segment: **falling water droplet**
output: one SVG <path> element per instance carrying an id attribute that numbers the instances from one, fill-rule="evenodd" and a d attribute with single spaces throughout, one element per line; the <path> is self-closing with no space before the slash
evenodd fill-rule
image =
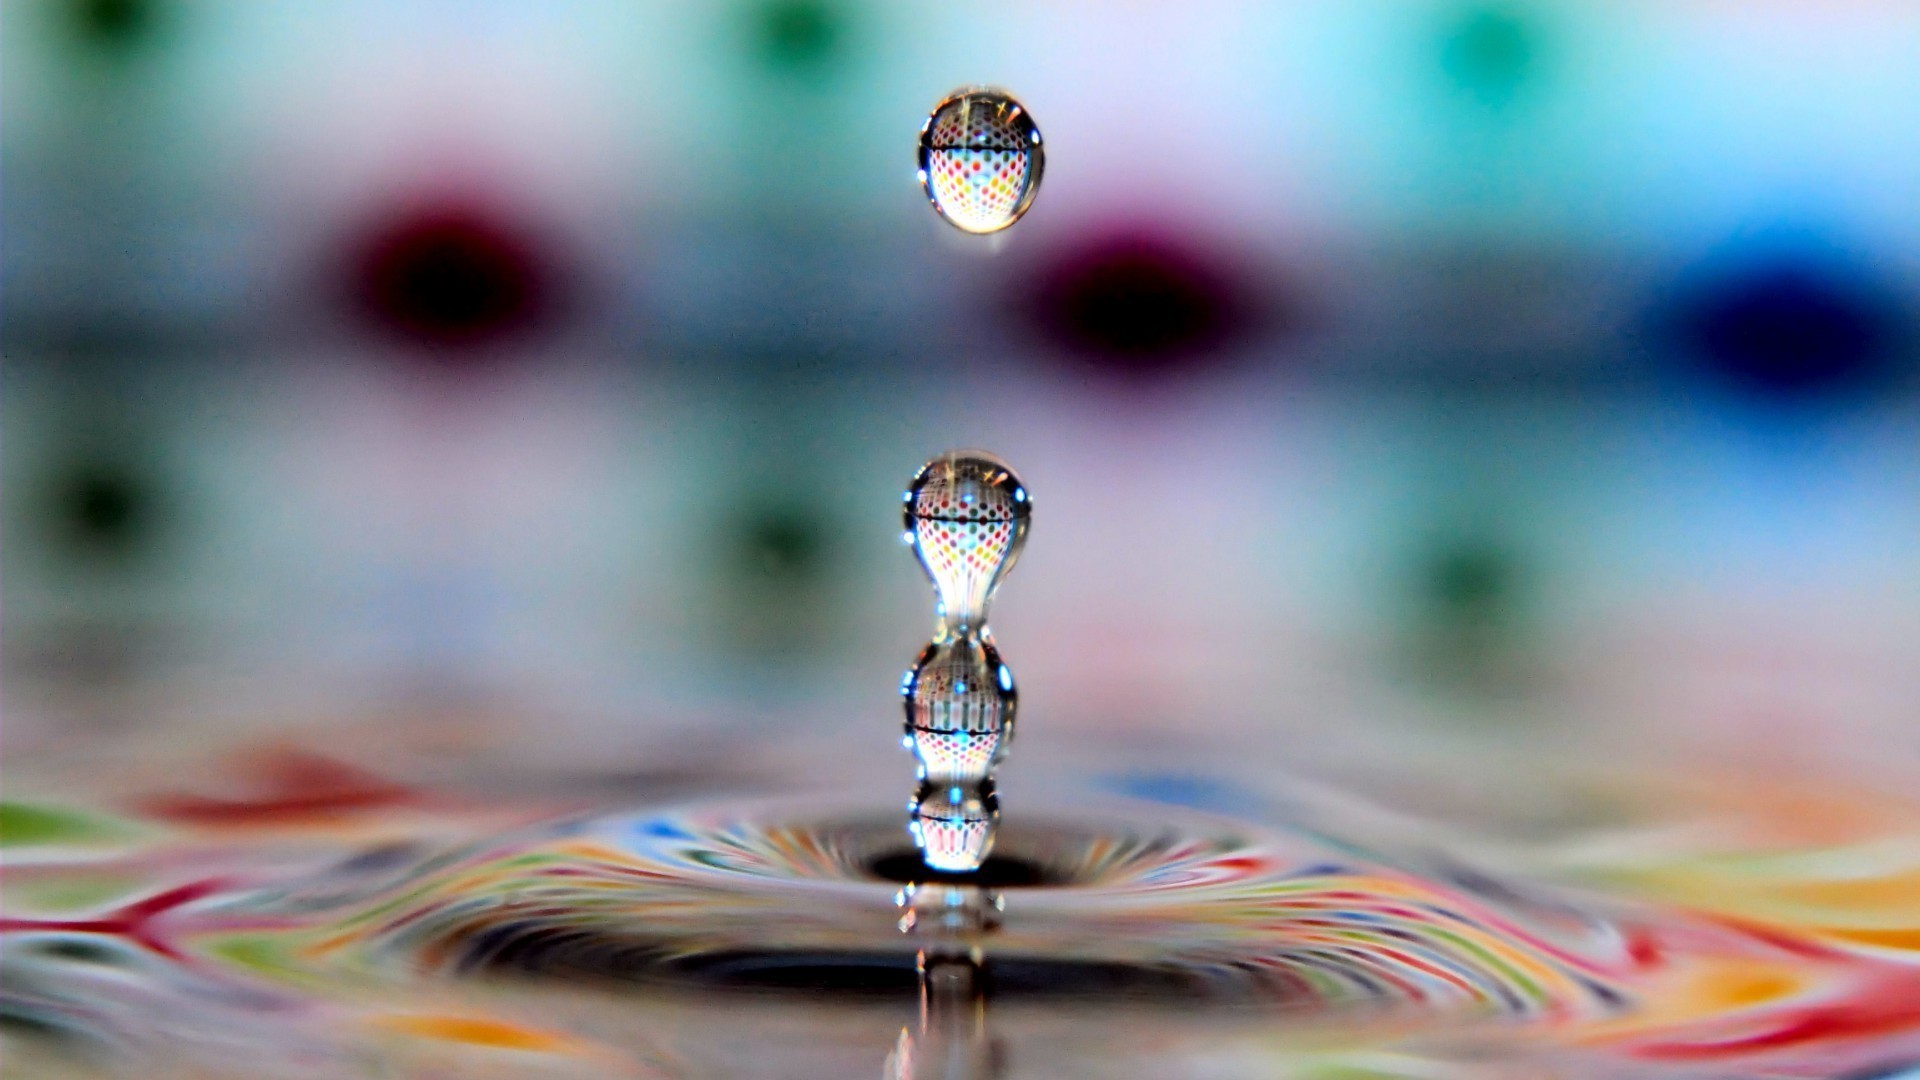
<path id="1" fill-rule="evenodd" d="M 951 224 L 967 233 L 986 234 L 1006 229 L 1026 213 L 1038 193 L 1044 162 L 1040 131 L 1023 105 L 1002 91 L 981 87 L 958 90 L 937 104 L 921 129 L 918 178 L 936 211 Z"/>
<path id="2" fill-rule="evenodd" d="M 1010 571 L 1026 539 L 1032 500 L 1023 484 L 1002 459 L 979 450 L 946 453 L 925 465 L 913 479 L 905 506 L 905 528 L 913 535 L 915 552 L 934 584 L 942 615 L 935 641 L 948 637 L 983 634 L 988 604 L 1000 580 Z"/>

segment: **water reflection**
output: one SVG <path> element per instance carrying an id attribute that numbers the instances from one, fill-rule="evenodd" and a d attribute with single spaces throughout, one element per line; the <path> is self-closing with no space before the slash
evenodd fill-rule
<path id="1" fill-rule="evenodd" d="M 984 1080 L 1005 1075 L 1007 1060 L 1004 1044 L 991 1036 L 988 1020 L 987 963 L 982 937 L 998 928 L 1005 903 L 999 893 L 972 885 L 907 885 L 895 899 L 906 910 L 899 922 L 902 931 L 923 939 L 916 957 L 919 998 L 918 1024 L 903 1029 L 882 1073 L 886 1080 Z"/>

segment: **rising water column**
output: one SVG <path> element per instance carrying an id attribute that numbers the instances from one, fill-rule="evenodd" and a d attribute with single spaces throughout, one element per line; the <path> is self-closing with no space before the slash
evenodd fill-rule
<path id="1" fill-rule="evenodd" d="M 1025 542 L 1032 511 L 1032 495 L 1005 461 L 984 451 L 956 451 L 940 455 L 921 468 L 904 494 L 905 538 L 934 585 L 936 618 L 933 637 L 903 681 L 907 745 L 917 757 L 919 787 L 909 807 L 909 831 L 931 871 L 965 874 L 979 869 L 992 849 L 999 813 L 992 772 L 1005 755 L 1013 734 L 1017 695 L 1011 670 L 1001 659 L 987 624 L 988 606 L 996 588 L 1013 566 Z"/>

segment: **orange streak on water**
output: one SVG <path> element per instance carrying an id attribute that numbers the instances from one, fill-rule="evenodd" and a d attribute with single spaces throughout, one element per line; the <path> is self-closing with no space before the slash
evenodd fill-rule
<path id="1" fill-rule="evenodd" d="M 539 1052 L 559 1052 L 572 1048 L 572 1040 L 563 1035 L 495 1020 L 455 1016 L 403 1015 L 376 1018 L 373 1022 L 378 1026 L 413 1035 L 488 1047 Z"/>

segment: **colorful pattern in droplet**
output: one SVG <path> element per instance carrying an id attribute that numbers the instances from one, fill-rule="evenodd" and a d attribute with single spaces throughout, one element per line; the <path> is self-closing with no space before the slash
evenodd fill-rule
<path id="1" fill-rule="evenodd" d="M 986 778 L 1000 751 L 1002 740 L 1001 732 L 994 730 L 974 730 L 917 726 L 911 730 L 916 753 L 930 779 L 973 782 Z"/>
<path id="2" fill-rule="evenodd" d="M 991 645 L 971 638 L 931 644 L 908 676 L 905 688 L 911 727 L 947 731 L 998 732 L 1004 727 L 1014 702 L 1011 675 Z"/>
<path id="3" fill-rule="evenodd" d="M 927 135 L 928 144 L 935 148 L 1024 150 L 1028 148 L 1027 125 L 1017 122 L 1024 118 L 1019 106 L 1001 99 L 970 95 L 954 100 L 936 114 Z"/>
<path id="4" fill-rule="evenodd" d="M 1021 107 L 1003 98 L 967 95 L 949 102 L 933 118 L 923 139 L 923 167 L 929 196 L 949 220 L 968 232 L 992 232 L 1010 225 L 1023 209 L 1036 172 L 1031 124 Z"/>
<path id="5" fill-rule="evenodd" d="M 969 232 L 992 232 L 1010 225 L 1024 194 L 1032 163 L 1027 152 L 1007 150 L 931 150 L 927 155 L 927 182 L 932 198 L 947 218 Z"/>
<path id="6" fill-rule="evenodd" d="M 1016 524 L 1009 520 L 952 520 L 941 518 L 919 518 L 915 527 L 915 539 L 927 567 L 939 586 L 950 616 L 962 620 L 984 608 L 986 598 L 1007 557 L 1015 536 Z"/>
<path id="7" fill-rule="evenodd" d="M 962 816 L 929 816 L 916 819 L 926 865 L 939 870 L 969 870 L 978 867 L 992 826 L 988 819 Z"/>

